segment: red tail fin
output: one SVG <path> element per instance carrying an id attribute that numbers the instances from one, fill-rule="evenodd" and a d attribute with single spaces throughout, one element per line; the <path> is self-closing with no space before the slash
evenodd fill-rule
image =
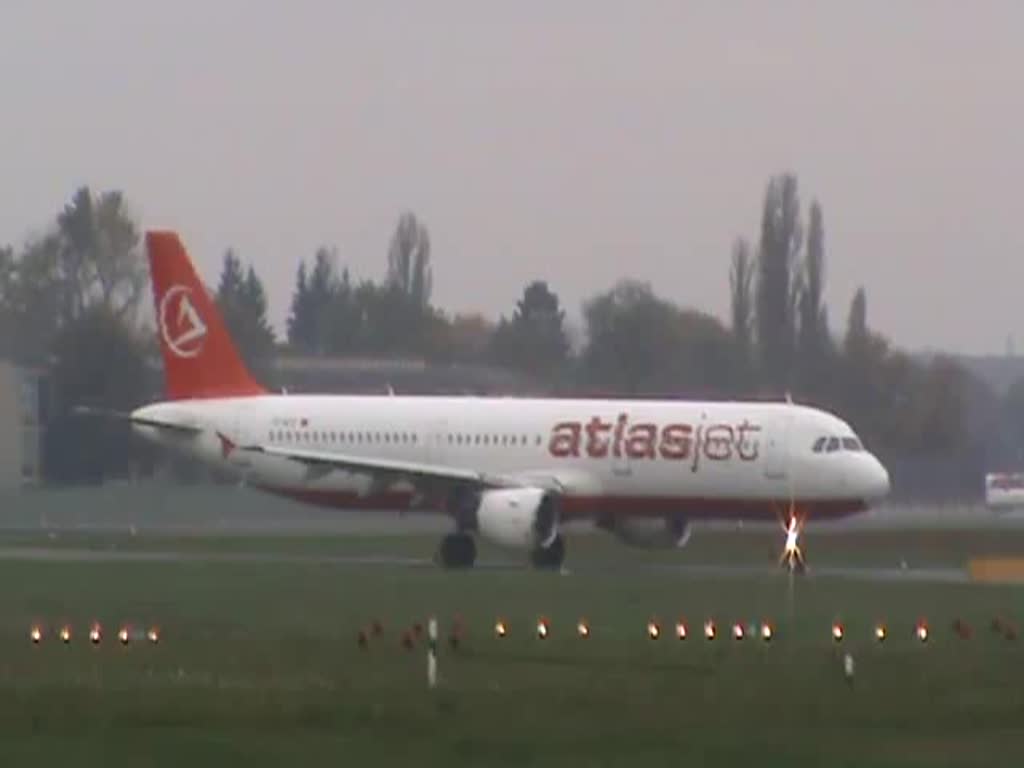
<path id="1" fill-rule="evenodd" d="M 165 371 L 167 396 L 171 399 L 226 397 L 261 394 L 265 391 L 252 377 L 244 365 L 216 307 L 198 277 L 184 246 L 175 232 L 149 231 L 146 235 L 146 243 L 150 264 L 158 331 Z"/>

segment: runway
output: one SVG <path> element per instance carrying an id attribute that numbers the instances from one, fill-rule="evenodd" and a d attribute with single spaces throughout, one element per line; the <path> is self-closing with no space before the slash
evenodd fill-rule
<path id="1" fill-rule="evenodd" d="M 430 558 L 397 557 L 386 555 L 336 555 L 265 552 L 207 552 L 172 550 L 150 551 L 103 550 L 61 547 L 0 547 L 0 562 L 103 563 L 150 564 L 201 563 L 224 564 L 314 565 L 437 569 L 436 564 Z M 765 565 L 630 563 L 589 563 L 580 567 L 562 569 L 563 576 L 605 575 L 618 571 L 659 573 L 684 578 L 705 579 L 767 577 L 778 577 L 785 574 L 780 568 Z M 810 568 L 801 578 L 812 580 L 818 578 L 889 582 L 943 583 L 948 584 L 970 582 L 966 569 L 944 567 L 905 568 L 823 566 Z M 526 563 L 513 560 L 479 560 L 475 568 L 481 570 L 530 570 Z"/>

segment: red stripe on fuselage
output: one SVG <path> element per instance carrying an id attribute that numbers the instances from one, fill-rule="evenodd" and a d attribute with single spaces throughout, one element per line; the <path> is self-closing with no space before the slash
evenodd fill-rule
<path id="1" fill-rule="evenodd" d="M 681 514 L 692 519 L 735 520 L 775 520 L 790 508 L 789 499 L 730 499 L 687 497 L 565 496 L 560 501 L 561 517 L 566 520 L 613 516 L 657 517 L 672 514 Z M 413 494 L 406 492 L 387 492 L 364 495 L 349 491 L 300 489 L 260 486 L 261 490 L 305 503 L 326 507 L 355 510 L 408 511 L 442 513 L 443 509 L 433 504 L 412 507 Z M 817 519 L 835 519 L 849 516 L 868 510 L 868 504 L 863 500 L 835 498 L 797 501 L 795 505 L 801 514 Z"/>

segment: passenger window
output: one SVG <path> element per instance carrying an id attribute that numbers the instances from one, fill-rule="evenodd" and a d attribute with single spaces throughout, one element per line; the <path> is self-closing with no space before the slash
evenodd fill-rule
<path id="1" fill-rule="evenodd" d="M 835 437 L 831 437 L 828 441 L 827 446 L 827 451 L 829 453 L 838 451 L 840 448 L 840 443 L 839 439 Z"/>

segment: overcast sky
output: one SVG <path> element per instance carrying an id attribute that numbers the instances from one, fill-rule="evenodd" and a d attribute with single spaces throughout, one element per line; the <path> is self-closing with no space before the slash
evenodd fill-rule
<path id="1" fill-rule="evenodd" d="M 0 242 L 19 243 L 46 226 L 77 185 L 123 189 L 143 225 L 179 228 L 208 281 L 215 281 L 223 251 L 230 244 L 255 265 L 267 284 L 274 323 L 283 326 L 298 260 L 331 243 L 357 276 L 377 278 L 383 273 L 387 243 L 400 211 L 410 208 L 425 221 L 432 236 L 436 302 L 451 310 L 507 313 L 527 280 L 549 279 L 574 315 L 582 299 L 628 275 L 650 282 L 665 297 L 728 317 L 728 249 L 738 234 L 755 238 L 766 178 L 783 170 L 796 172 L 805 204 L 817 196 L 825 209 L 830 315 L 841 330 L 856 285 L 867 287 L 870 322 L 905 347 L 1001 353 L 1011 332 L 1024 344 L 1024 3 L 1013 1 L 636 2 L 591 0 L 407 0 L 250 0 L 3 0 L 0 46 Z"/>

